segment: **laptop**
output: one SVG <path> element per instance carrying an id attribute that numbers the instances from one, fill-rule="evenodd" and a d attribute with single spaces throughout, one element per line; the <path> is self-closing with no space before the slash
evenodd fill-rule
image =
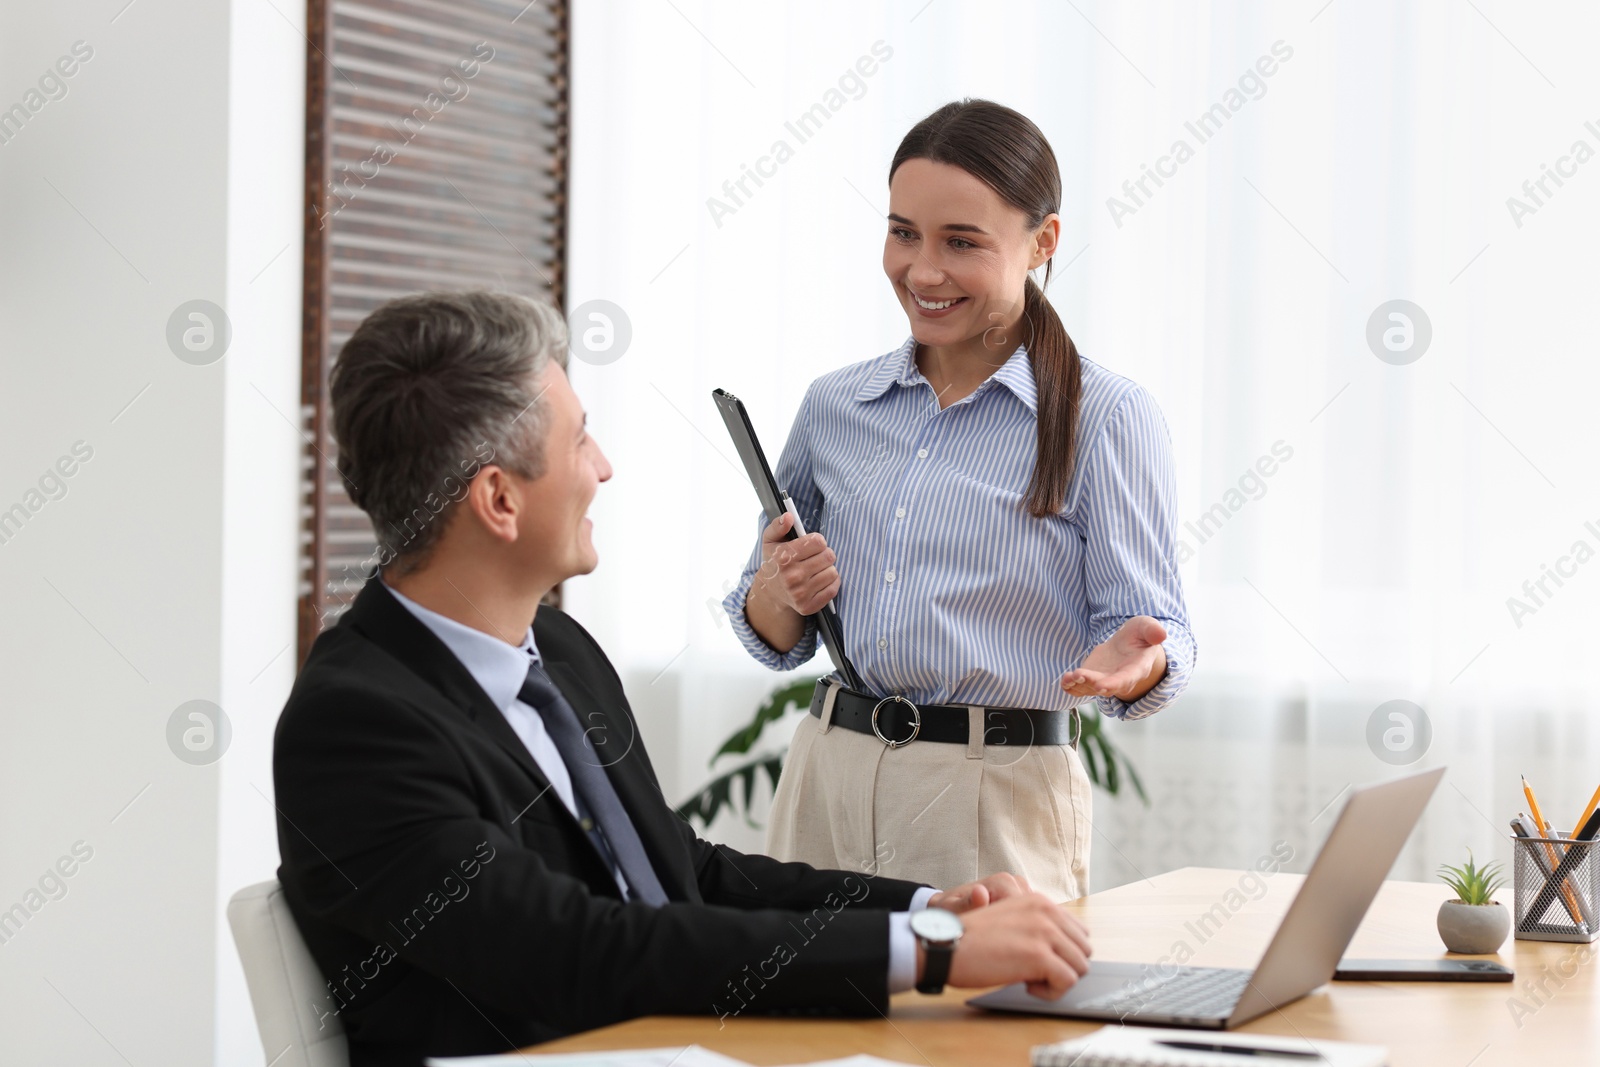
<path id="1" fill-rule="evenodd" d="M 1045 1000 L 1032 996 L 1021 983 L 971 999 L 968 1004 L 985 1009 L 1185 1028 L 1224 1030 L 1235 1027 L 1307 994 L 1332 979 L 1340 959 L 1445 771 L 1443 767 L 1377 785 L 1353 789 L 1328 837 L 1255 970 L 1201 967 L 1176 967 L 1092 960 L 1089 971 L 1061 999 Z"/>

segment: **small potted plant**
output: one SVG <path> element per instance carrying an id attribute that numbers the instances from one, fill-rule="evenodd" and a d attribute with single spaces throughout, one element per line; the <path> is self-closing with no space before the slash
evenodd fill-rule
<path id="1" fill-rule="evenodd" d="M 1444 901 L 1437 916 L 1437 929 L 1448 951 L 1466 954 L 1486 954 L 1498 951 L 1510 932 L 1510 915 L 1507 908 L 1492 899 L 1494 893 L 1506 884 L 1499 863 L 1490 863 L 1483 867 L 1476 866 L 1469 849 L 1469 857 L 1464 866 L 1440 865 L 1439 876 L 1456 894 L 1456 899 Z"/>

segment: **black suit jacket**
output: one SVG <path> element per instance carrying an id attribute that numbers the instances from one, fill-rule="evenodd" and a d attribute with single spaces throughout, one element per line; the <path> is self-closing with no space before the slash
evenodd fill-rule
<path id="1" fill-rule="evenodd" d="M 534 635 L 548 671 L 587 726 L 671 902 L 659 909 L 623 901 L 610 872 L 503 716 L 447 647 L 377 580 L 368 583 L 339 624 L 318 638 L 290 696 L 276 730 L 274 761 L 282 885 L 300 930 L 329 984 L 329 1003 L 350 1036 L 352 1064 L 419 1063 L 422 1056 L 497 1052 L 646 1014 L 809 1012 L 871 1016 L 887 1010 L 888 911 L 907 909 L 918 885 L 741 854 L 706 842 L 672 811 L 660 791 L 617 674 L 593 638 L 571 618 L 549 606 L 538 609 Z"/>

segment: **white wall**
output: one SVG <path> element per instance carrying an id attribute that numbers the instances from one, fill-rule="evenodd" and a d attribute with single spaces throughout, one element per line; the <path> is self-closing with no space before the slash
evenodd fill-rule
<path id="1" fill-rule="evenodd" d="M 6 742 L 0 749 L 0 908 L 22 901 L 47 869 L 81 840 L 93 855 L 0 948 L 0 1063 L 208 1063 L 263 1063 L 220 909 L 233 888 L 269 876 L 277 863 L 270 797 L 270 729 L 293 671 L 293 650 L 267 664 L 293 634 L 296 436 L 270 405 L 295 418 L 297 404 L 300 140 L 304 42 L 271 5 L 100 1 L 73 5 L 7 5 L 0 12 L 0 109 L 22 101 L 50 66 L 80 40 L 94 53 L 0 150 L 0 509 L 22 501 L 46 468 L 82 439 L 94 454 L 0 549 L 0 670 L 4 670 Z M 221 361 L 201 366 L 178 360 L 165 339 L 169 315 L 196 297 L 227 307 L 233 342 Z M 233 723 L 232 745 L 217 764 L 183 763 L 167 745 L 168 717 L 194 698 L 220 703 Z"/>
<path id="2" fill-rule="evenodd" d="M 299 419 L 300 391 L 305 43 L 303 36 L 305 5 L 233 0 L 230 42 L 227 270 L 227 308 L 237 332 L 225 364 L 221 703 L 233 719 L 233 745 L 221 763 L 216 931 L 216 1063 L 221 1067 L 251 1067 L 265 1062 L 240 964 L 224 912 L 228 897 L 240 887 L 275 877 L 278 857 L 271 763 L 273 729 L 295 675 L 299 529 L 301 433 L 290 421 Z"/>

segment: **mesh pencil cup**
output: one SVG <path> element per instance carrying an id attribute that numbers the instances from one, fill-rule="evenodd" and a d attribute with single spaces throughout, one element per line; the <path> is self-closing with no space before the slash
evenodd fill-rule
<path id="1" fill-rule="evenodd" d="M 1580 841 L 1568 838 L 1535 838 L 1513 837 L 1514 931 L 1516 939 L 1585 943 L 1595 941 L 1600 927 L 1600 841 Z"/>

